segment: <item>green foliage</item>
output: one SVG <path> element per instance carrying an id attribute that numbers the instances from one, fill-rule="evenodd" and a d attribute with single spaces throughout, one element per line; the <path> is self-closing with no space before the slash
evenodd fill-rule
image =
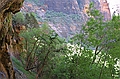
<path id="1" fill-rule="evenodd" d="M 21 12 L 16 13 L 13 17 L 13 19 L 16 23 L 23 24 L 25 23 L 25 17 L 23 13 Z"/>
<path id="2" fill-rule="evenodd" d="M 90 49 L 88 49 L 81 47 L 81 45 L 76 46 L 74 43 L 73 45 L 69 46 L 68 46 L 67 50 L 63 51 L 66 52 L 66 55 L 63 55 L 58 58 L 55 58 L 56 62 L 57 61 L 55 66 L 54 67 L 53 71 L 52 69 L 52 74 L 53 74 L 51 79 L 79 79 L 111 79 L 116 78 L 114 79 L 119 79 L 119 77 L 117 73 L 115 72 L 118 72 L 116 68 L 118 67 L 113 66 L 116 64 L 115 61 L 116 60 L 110 59 L 110 56 L 107 56 L 108 60 L 105 61 L 104 59 L 106 58 L 105 55 L 106 57 L 105 53 L 102 53 L 97 56 L 98 59 L 93 63 L 95 64 L 92 64 L 93 57 L 94 55 L 94 51 Z M 106 65 L 103 63 L 106 62 Z"/>
<path id="3" fill-rule="evenodd" d="M 52 30 L 49 28 L 47 23 L 46 23 L 41 26 L 43 27 L 37 28 L 32 28 L 31 30 L 31 28 L 27 30 L 22 33 L 21 34 L 22 38 L 23 36 L 25 40 L 24 41 L 25 46 L 24 47 L 25 52 L 22 53 L 24 54 L 21 54 L 22 59 L 26 60 L 24 61 L 23 62 L 24 66 L 25 64 L 25 69 L 28 70 L 34 71 L 37 75 L 41 75 L 43 71 L 44 72 L 47 74 L 47 71 L 49 71 L 48 66 L 49 68 L 49 64 L 48 63 L 58 54 L 60 54 L 59 51 L 60 53 L 63 48 L 64 47 L 61 47 L 63 43 L 62 43 L 64 40 L 59 39 L 58 35 Z M 34 69 L 31 69 L 32 68 Z"/>
<path id="4" fill-rule="evenodd" d="M 70 18 L 72 18 L 72 20 L 76 22 L 76 21 L 81 20 L 81 16 L 76 14 L 72 14 L 71 16 L 70 14 Z"/>
<path id="5" fill-rule="evenodd" d="M 13 16 L 13 23 L 24 25 L 27 27 L 31 28 L 35 27 L 39 27 L 39 26 L 38 22 L 36 18 L 36 14 L 32 12 L 28 13 L 24 14 L 26 13 L 19 12 L 17 13 Z M 40 20 L 42 20 L 41 18 Z"/>
<path id="6" fill-rule="evenodd" d="M 76 14 L 67 15 L 68 14 L 62 13 L 62 12 L 47 11 L 45 15 L 46 20 L 50 21 L 50 22 L 53 22 L 55 24 L 63 22 L 62 23 L 65 22 L 65 23 L 72 24 L 72 23 L 74 21 L 74 22 L 79 22 L 82 21 L 82 16 Z M 62 22 L 62 21 L 64 21 Z"/>
<path id="7" fill-rule="evenodd" d="M 42 79 L 119 79 L 120 77 L 120 67 L 118 63 L 118 60 L 120 60 L 120 53 L 119 55 L 120 47 L 120 30 L 119 32 L 120 24 L 120 17 L 118 16 L 113 16 L 113 19 L 109 21 L 104 21 L 103 17 L 98 10 L 96 10 L 93 6 L 93 4 L 90 4 L 90 8 L 88 13 L 89 17 L 88 21 L 83 26 L 82 30 L 68 41 L 69 42 L 64 42 L 64 40 L 59 37 L 54 31 L 50 29 L 47 23 L 43 24 L 42 27 L 38 28 L 29 28 L 20 35 L 25 38 L 24 43 L 24 50 L 22 54 L 21 53 L 21 57 L 23 60 L 23 64 L 24 68 L 28 71 L 35 72 L 36 76 L 40 77 Z M 72 22 L 71 19 L 76 21 L 81 17 L 77 15 L 70 15 L 65 17 L 65 15 L 60 13 L 56 14 L 53 12 L 50 13 L 46 14 L 46 17 L 50 19 L 49 20 L 57 17 L 61 17 L 65 19 L 64 21 L 69 24 L 68 22 Z M 58 20 L 54 21 L 57 23 Z M 69 20 L 66 18 L 70 18 Z M 29 14 L 26 15 L 29 16 Z"/>
<path id="8" fill-rule="evenodd" d="M 27 13 L 25 16 L 26 21 L 25 22 L 27 23 L 25 23 L 27 27 L 31 28 L 35 27 L 39 27 L 39 26 L 38 22 L 36 18 L 36 14 L 32 12 L 31 13 Z"/>
<path id="9" fill-rule="evenodd" d="M 88 74 L 92 71 L 91 70 L 89 67 L 90 62 L 91 58 L 89 57 L 88 59 L 88 56 L 86 57 L 83 56 L 84 53 L 81 54 L 81 56 L 76 54 L 72 55 L 67 55 L 71 52 L 68 50 L 66 52 L 68 51 L 69 53 L 64 56 L 61 56 L 60 60 L 56 63 L 56 66 L 54 70 L 53 71 L 54 75 L 56 79 L 86 79 L 84 78 L 89 79 L 87 78 L 91 75 L 87 75 L 87 72 L 90 71 Z"/>
<path id="10" fill-rule="evenodd" d="M 90 4 L 90 12 L 87 14 L 89 15 L 89 19 L 83 27 L 80 33 L 73 37 L 74 43 L 80 43 L 81 45 L 82 46 L 90 50 L 94 50 L 91 63 L 90 67 L 91 65 L 93 68 L 96 63 L 98 68 L 97 70 L 99 70 L 98 75 L 99 73 L 99 75 L 91 79 L 97 78 L 98 79 L 113 79 L 111 78 L 119 79 L 119 74 L 116 72 L 119 71 L 120 66 L 118 66 L 118 68 L 114 65 L 118 65 L 117 62 L 119 60 L 120 56 L 119 52 L 120 50 L 119 45 L 120 43 L 119 38 L 120 33 L 119 28 L 120 28 L 119 23 L 120 20 L 119 15 L 117 18 L 115 15 L 111 21 L 104 21 L 102 16 L 99 11 L 93 8 L 93 4 Z M 106 71 L 111 71 L 109 72 Z M 96 73 L 95 71 L 94 73 Z"/>
<path id="11" fill-rule="evenodd" d="M 14 57 L 12 57 L 12 59 L 14 67 L 16 67 L 18 71 L 26 75 L 28 79 L 34 79 L 35 77 L 35 73 L 32 73 L 31 71 L 31 73 L 25 70 L 23 65 L 19 60 Z"/>
<path id="12" fill-rule="evenodd" d="M 47 11 L 45 15 L 45 17 L 49 18 L 54 17 L 61 17 L 66 16 L 66 14 L 61 12 L 49 11 Z"/>

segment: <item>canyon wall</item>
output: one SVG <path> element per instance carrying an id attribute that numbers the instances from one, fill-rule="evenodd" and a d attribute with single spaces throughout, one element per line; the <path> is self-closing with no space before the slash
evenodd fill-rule
<path id="1" fill-rule="evenodd" d="M 52 29 L 56 31 L 59 35 L 66 38 L 72 35 L 73 33 L 73 35 L 81 29 L 83 23 L 84 24 L 86 22 L 88 17 L 87 16 L 87 12 L 86 12 L 88 9 L 90 3 L 93 2 L 96 9 L 100 10 L 103 15 L 104 15 L 104 19 L 106 20 L 110 20 L 111 19 L 111 15 L 109 11 L 109 6 L 107 2 L 103 0 L 100 1 L 100 2 L 97 0 L 38 0 L 37 2 L 35 1 L 30 1 L 28 0 L 24 2 L 24 8 L 23 6 L 22 11 L 27 12 L 35 12 L 36 15 L 37 13 L 38 19 L 41 17 L 44 20 L 48 19 L 47 20 Z M 63 17 L 59 17 L 53 16 L 54 15 L 56 15 L 55 11 L 56 12 L 58 12 L 57 14 L 61 13 L 64 15 L 65 14 L 67 14 Z M 47 17 L 48 15 L 48 11 L 53 11 L 52 13 L 52 18 L 51 16 Z M 38 20 L 38 21 L 40 24 L 42 23 Z M 70 18 L 71 17 L 73 18 Z"/>
<path id="2" fill-rule="evenodd" d="M 0 0 L 0 79 L 16 79 L 15 75 L 15 71 L 14 71 L 10 56 L 9 47 L 12 47 L 16 44 L 13 44 L 13 40 L 16 41 L 18 40 L 15 38 L 14 37 L 15 32 L 14 32 L 12 24 L 12 15 L 19 11 L 20 11 L 20 9 L 22 6 L 23 0 Z"/>

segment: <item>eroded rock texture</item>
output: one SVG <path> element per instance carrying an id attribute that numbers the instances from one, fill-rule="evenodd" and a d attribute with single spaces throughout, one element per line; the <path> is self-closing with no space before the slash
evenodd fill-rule
<path id="1" fill-rule="evenodd" d="M 95 3 L 95 7 L 97 8 L 101 8 L 99 7 L 100 5 L 98 0 L 43 0 L 45 1 L 41 0 L 39 1 L 42 2 L 43 2 L 46 7 L 47 5 L 48 10 L 53 10 L 57 12 L 62 12 L 68 14 L 78 14 L 82 12 L 85 6 L 90 4 L 90 2 L 94 2 Z"/>
<path id="2" fill-rule="evenodd" d="M 15 35 L 15 31 L 12 25 L 12 15 L 17 12 L 21 10 L 20 9 L 22 6 L 23 0 L 0 0 L 0 78 L 2 79 L 6 78 L 4 79 L 15 79 L 15 72 L 14 72 L 12 63 L 10 57 L 9 49 L 15 46 L 13 45 L 18 43 L 17 42 L 15 42 L 20 40 L 21 39 L 16 39 L 14 33 Z"/>
<path id="3" fill-rule="evenodd" d="M 58 12 L 62 12 L 61 11 L 68 14 L 75 13 L 76 14 L 80 13 L 80 11 L 78 3 L 76 0 L 45 0 L 44 4 L 45 2 L 45 5 L 47 5 L 49 10 L 53 10 Z"/>
<path id="4" fill-rule="evenodd" d="M 62 37 L 68 38 L 75 34 L 75 33 L 80 31 L 82 27 L 82 25 L 86 22 L 88 18 L 87 13 L 88 8 L 89 10 L 89 4 L 92 2 L 94 2 L 94 7 L 99 10 L 100 10 L 102 14 L 103 13 L 105 21 L 110 19 L 111 14 L 110 14 L 109 10 L 109 6 L 108 5 L 105 1 L 106 0 L 38 0 L 37 2 L 33 0 L 34 1 L 28 1 L 26 0 L 24 3 L 24 8 L 23 6 L 22 11 L 27 12 L 35 12 L 37 14 L 38 18 L 41 17 L 39 18 L 46 19 L 44 18 L 51 19 L 48 22 L 52 29 L 55 30 L 58 35 Z M 66 16 L 64 17 L 46 17 L 46 15 L 48 11 L 53 11 L 58 13 L 60 12 L 64 14 L 66 14 Z M 38 20 L 40 24 L 41 26 L 41 21 L 39 20 Z M 72 16 L 72 18 L 70 17 L 68 16 Z M 74 17 L 76 18 L 73 18 Z"/>
<path id="5" fill-rule="evenodd" d="M 106 21 L 111 19 L 111 15 L 109 5 L 109 3 L 107 3 L 107 0 L 100 0 L 101 11 L 104 17 L 105 22 Z"/>

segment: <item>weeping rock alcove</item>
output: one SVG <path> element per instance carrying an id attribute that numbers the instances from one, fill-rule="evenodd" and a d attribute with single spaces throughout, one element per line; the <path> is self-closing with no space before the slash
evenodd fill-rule
<path id="1" fill-rule="evenodd" d="M 22 4 L 24 0 L 0 0 L 0 79 L 5 79 L 3 78 L 8 79 L 16 79 L 15 76 L 15 72 L 13 68 L 12 61 L 11 63 L 9 48 L 10 48 L 14 47 L 15 43 L 17 43 L 15 44 L 20 43 L 16 41 L 20 41 L 20 39 L 18 38 L 16 39 L 14 35 L 15 31 L 14 27 L 13 29 L 12 20 L 12 15 L 19 11 L 20 11 L 20 9 L 22 6 Z"/>

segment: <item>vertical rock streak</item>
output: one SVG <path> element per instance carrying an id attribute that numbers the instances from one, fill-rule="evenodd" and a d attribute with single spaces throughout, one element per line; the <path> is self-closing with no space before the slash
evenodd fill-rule
<path id="1" fill-rule="evenodd" d="M 10 58 L 9 47 L 10 46 L 12 45 L 12 40 L 11 42 L 12 38 L 11 39 L 12 35 L 13 34 L 15 33 L 11 30 L 13 29 L 12 24 L 12 17 L 13 13 L 15 13 L 19 11 L 22 5 L 23 1 L 24 0 L 0 0 L 0 74 L 1 72 L 3 76 L 0 76 L 1 77 L 2 77 L 1 79 L 5 78 L 10 79 L 15 79 L 15 72 L 14 72 L 12 63 Z"/>

